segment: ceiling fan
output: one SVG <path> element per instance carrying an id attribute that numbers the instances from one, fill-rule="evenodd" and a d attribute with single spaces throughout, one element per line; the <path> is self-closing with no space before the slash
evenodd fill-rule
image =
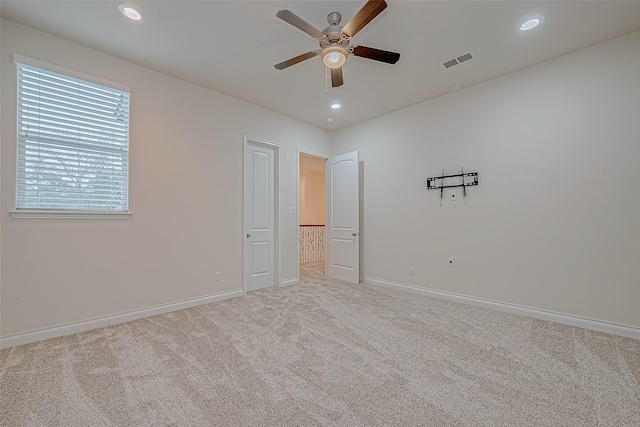
<path id="1" fill-rule="evenodd" d="M 324 63 L 331 71 L 331 77 L 332 87 L 340 87 L 343 83 L 342 66 L 350 54 L 357 56 L 391 64 L 396 64 L 401 54 L 349 43 L 352 37 L 356 34 L 387 7 L 387 3 L 383 0 L 369 0 L 344 27 L 340 26 L 341 14 L 337 12 L 330 13 L 327 17 L 329 25 L 322 32 L 290 11 L 285 9 L 277 12 L 276 16 L 318 40 L 321 49 L 316 49 L 274 65 L 276 69 L 281 70 L 316 56 L 320 55 Z"/>

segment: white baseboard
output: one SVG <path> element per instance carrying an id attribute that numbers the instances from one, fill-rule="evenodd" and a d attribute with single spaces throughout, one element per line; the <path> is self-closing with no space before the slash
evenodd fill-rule
<path id="1" fill-rule="evenodd" d="M 0 349 L 8 348 L 20 345 L 62 336 L 83 332 L 94 329 L 110 326 L 121 323 L 201 305 L 237 297 L 245 295 L 242 289 L 234 291 L 211 295 L 165 304 L 155 306 L 143 309 L 136 310 L 75 322 L 19 333 L 8 335 L 0 338 Z"/>
<path id="2" fill-rule="evenodd" d="M 282 280 L 280 287 L 285 287 L 289 286 L 296 285 L 299 283 L 299 279 L 296 277 L 292 278 Z"/>
<path id="3" fill-rule="evenodd" d="M 494 310 L 572 326 L 626 337 L 640 340 L 640 328 L 631 326 L 603 321 L 572 315 L 496 301 L 427 288 L 368 277 L 363 277 L 363 284 L 407 291 L 427 296 L 490 309 Z"/>

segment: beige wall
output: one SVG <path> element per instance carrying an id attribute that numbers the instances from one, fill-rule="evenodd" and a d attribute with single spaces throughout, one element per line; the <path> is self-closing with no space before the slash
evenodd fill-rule
<path id="1" fill-rule="evenodd" d="M 297 277 L 298 233 L 296 215 L 288 215 L 288 207 L 296 204 L 297 155 L 298 149 L 329 154 L 331 136 L 318 128 L 267 110 L 14 23 L 3 19 L 1 27 L 1 72 L 2 76 L 0 194 L 1 252 L 1 336 L 193 298 L 242 289 L 242 206 L 243 134 L 281 144 L 280 198 L 281 280 Z M 126 85 L 131 86 L 130 204 L 134 219 L 126 221 L 56 220 L 15 220 L 8 215 L 15 207 L 16 109 L 16 69 L 12 59 L 13 52 Z M 221 271 L 221 281 L 214 282 L 214 271 Z"/>
<path id="2" fill-rule="evenodd" d="M 325 225 L 325 177 L 324 172 L 307 172 L 301 179 L 301 187 L 304 181 L 304 204 L 301 205 L 300 219 L 300 223 L 304 225 Z"/>
<path id="3" fill-rule="evenodd" d="M 300 225 L 325 225 L 325 175 L 324 171 L 326 159 L 324 158 L 300 154 Z"/>
<path id="4" fill-rule="evenodd" d="M 363 276 L 640 327 L 640 118 L 640 32 L 598 45 L 338 131 L 334 135 L 334 155 L 358 149 L 364 170 L 363 223 Z M 441 174 L 442 169 L 455 173 L 463 165 L 467 171 L 479 171 L 479 186 L 468 190 L 468 205 L 462 199 L 439 206 L 439 191 L 425 191 L 425 178 Z M 447 257 L 455 257 L 455 268 L 447 267 Z M 409 275 L 409 265 L 415 266 L 415 275 Z"/>

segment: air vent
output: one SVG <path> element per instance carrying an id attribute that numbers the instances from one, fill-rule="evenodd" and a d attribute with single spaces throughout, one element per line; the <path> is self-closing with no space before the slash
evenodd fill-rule
<path id="1" fill-rule="evenodd" d="M 457 58 L 458 62 L 461 63 L 462 63 L 469 60 L 473 58 L 472 54 L 471 53 L 467 53 L 458 57 Z"/>
<path id="2" fill-rule="evenodd" d="M 464 62 L 469 61 L 467 60 L 473 59 L 473 55 L 469 52 L 452 59 L 442 63 L 443 66 L 447 69 Z"/>
<path id="3" fill-rule="evenodd" d="M 454 66 L 458 64 L 458 62 L 456 59 L 452 59 L 448 61 L 443 63 L 443 65 L 445 68 L 449 68 Z"/>

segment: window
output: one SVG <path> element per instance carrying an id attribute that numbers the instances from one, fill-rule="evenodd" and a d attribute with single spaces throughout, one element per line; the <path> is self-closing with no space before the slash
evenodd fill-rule
<path id="1" fill-rule="evenodd" d="M 126 212 L 128 208 L 129 97 L 129 92 L 73 77 L 22 63 L 38 61 L 22 61 L 16 59 L 18 70 L 18 128 L 17 195 L 17 209 L 101 212 Z"/>

